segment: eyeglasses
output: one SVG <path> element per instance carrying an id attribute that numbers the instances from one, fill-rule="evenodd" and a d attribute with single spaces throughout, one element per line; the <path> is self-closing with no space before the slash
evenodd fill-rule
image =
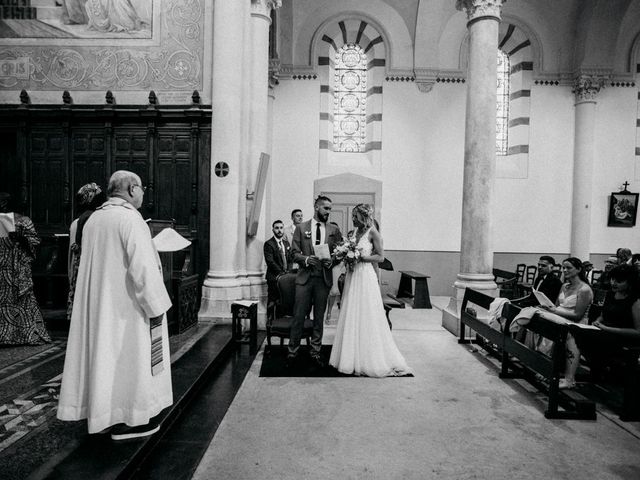
<path id="1" fill-rule="evenodd" d="M 140 188 L 143 192 L 144 193 L 146 192 L 147 188 L 146 186 L 138 185 L 139 184 L 136 184 L 132 185 L 132 187 L 136 187 Z"/>

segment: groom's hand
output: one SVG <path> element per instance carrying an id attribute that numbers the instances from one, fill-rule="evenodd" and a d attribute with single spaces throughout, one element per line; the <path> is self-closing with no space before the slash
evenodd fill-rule
<path id="1" fill-rule="evenodd" d="M 319 267 L 321 265 L 321 261 L 317 256 L 313 255 L 307 257 L 307 264 L 315 267 Z"/>
<path id="2" fill-rule="evenodd" d="M 321 260 L 322 265 L 326 268 L 331 268 L 332 262 L 332 260 L 330 259 L 325 259 Z"/>

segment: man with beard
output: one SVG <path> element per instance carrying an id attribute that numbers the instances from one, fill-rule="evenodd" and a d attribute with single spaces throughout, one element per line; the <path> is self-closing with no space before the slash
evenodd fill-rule
<path id="1" fill-rule="evenodd" d="M 279 297 L 277 286 L 277 278 L 288 271 L 290 260 L 290 245 L 283 233 L 284 225 L 281 220 L 275 220 L 272 225 L 273 237 L 264 243 L 263 250 L 265 261 L 267 266 L 266 277 L 268 292 L 268 302 L 276 301 Z"/>
<path id="2" fill-rule="evenodd" d="M 327 299 L 332 283 L 332 259 L 320 259 L 315 253 L 314 247 L 327 244 L 330 253 L 343 238 L 339 228 L 327 222 L 332 208 L 332 202 L 328 197 L 320 195 L 314 202 L 314 219 L 299 224 L 294 232 L 292 249 L 293 259 L 300 266 L 296 278 L 296 291 L 295 296 L 294 319 L 292 323 L 288 351 L 287 364 L 290 368 L 295 362 L 297 357 L 304 324 L 304 318 L 313 305 L 313 334 L 311 340 L 311 358 L 317 366 L 322 367 L 326 364 L 320 355 L 323 332 L 323 321 L 327 303 Z"/>

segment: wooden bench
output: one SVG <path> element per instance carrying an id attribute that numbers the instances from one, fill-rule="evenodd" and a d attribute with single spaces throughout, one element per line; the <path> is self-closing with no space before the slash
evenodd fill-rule
<path id="1" fill-rule="evenodd" d="M 585 329 L 575 325 L 570 325 L 569 330 L 588 362 L 596 360 L 588 352 L 597 350 L 601 356 L 603 351 L 613 351 L 616 357 L 621 358 L 623 362 L 620 366 L 622 373 L 622 408 L 619 416 L 621 420 L 627 421 L 631 420 L 636 421 L 640 420 L 640 366 L 638 362 L 640 355 L 640 341 L 600 330 Z M 598 367 L 595 365 L 588 365 L 592 369 Z M 593 380 L 598 384 L 598 379 Z"/>
<path id="2" fill-rule="evenodd" d="M 397 300 L 389 295 L 385 295 L 383 298 L 383 304 L 385 311 L 386 316 L 390 329 L 392 329 L 392 323 L 389 316 L 391 310 L 395 308 L 405 308 L 405 303 Z"/>
<path id="3" fill-rule="evenodd" d="M 487 311 L 494 298 L 471 289 L 466 288 L 462 304 L 459 343 L 467 343 L 465 332 L 466 326 L 477 333 L 476 343 L 485 344 L 487 350 L 498 355 L 501 362 L 501 370 L 499 376 L 504 379 L 524 377 L 526 372 L 530 371 L 543 376 L 548 387 L 548 401 L 545 413 L 545 418 L 586 419 L 596 419 L 595 404 L 576 392 L 559 390 L 559 382 L 565 361 L 565 348 L 568 329 L 567 325 L 553 322 L 536 316 L 524 327 L 553 341 L 554 344 L 551 357 L 529 348 L 515 339 L 509 331 L 511 324 L 520 311 L 519 307 L 508 303 L 503 306 L 502 315 L 504 319 L 503 331 L 493 328 L 479 318 L 477 313 L 470 303 Z M 560 411 L 559 404 L 565 409 Z M 517 359 L 518 365 L 511 358 Z"/>
<path id="4" fill-rule="evenodd" d="M 406 303 L 412 307 L 418 309 L 432 309 L 428 287 L 428 275 L 423 274 L 413 271 L 400 271 L 401 275 L 397 295 L 391 296 L 394 300 Z M 412 286 L 412 281 L 415 281 L 415 292 Z"/>
<path id="5" fill-rule="evenodd" d="M 516 291 L 518 279 L 517 273 L 494 268 L 492 272 L 495 278 L 495 281 L 500 291 L 500 296 L 505 298 L 512 299 L 516 297 Z"/>

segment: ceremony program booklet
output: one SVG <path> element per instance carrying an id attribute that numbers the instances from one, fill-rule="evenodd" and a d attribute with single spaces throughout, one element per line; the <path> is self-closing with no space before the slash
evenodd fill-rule
<path id="1" fill-rule="evenodd" d="M 540 305 L 547 307 L 554 307 L 555 305 L 545 294 L 539 291 L 533 289 L 533 293 Z"/>
<path id="2" fill-rule="evenodd" d="M 14 213 L 0 213 L 0 237 L 7 237 L 10 232 L 15 232 L 15 222 Z"/>
<path id="3" fill-rule="evenodd" d="M 318 257 L 321 260 L 326 259 L 330 259 L 331 257 L 329 250 L 329 245 L 327 244 L 320 244 L 318 245 L 314 245 L 314 255 Z"/>

